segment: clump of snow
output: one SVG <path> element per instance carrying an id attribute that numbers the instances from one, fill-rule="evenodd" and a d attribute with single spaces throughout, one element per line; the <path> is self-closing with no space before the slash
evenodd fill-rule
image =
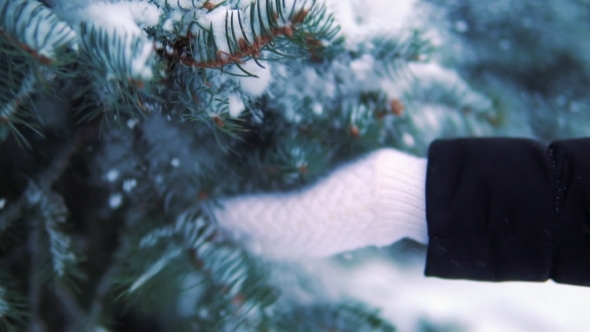
<path id="1" fill-rule="evenodd" d="M 126 124 L 129 129 L 133 129 L 139 122 L 139 119 L 135 118 L 132 118 L 128 120 Z"/>
<path id="2" fill-rule="evenodd" d="M 77 29 L 79 35 L 83 38 L 80 28 L 82 23 L 107 31 L 113 40 L 117 35 L 125 44 L 123 53 L 129 62 L 130 78 L 148 80 L 152 78 L 151 61 L 155 55 L 152 44 L 147 38 L 142 28 L 158 25 L 161 12 L 157 6 L 143 1 L 130 1 L 108 2 L 88 0 L 84 1 L 56 0 L 54 4 L 54 11 L 64 20 Z M 105 63 L 107 70 L 107 78 L 120 78 L 118 73 L 113 70 L 112 65 Z M 133 42 L 141 39 L 142 43 L 138 50 L 133 50 Z M 109 56 L 103 55 L 100 60 L 105 61 Z M 92 50 L 91 54 L 98 51 Z"/>
<path id="3" fill-rule="evenodd" d="M 380 308 L 382 316 L 394 323 L 400 332 L 409 332 L 419 330 L 418 320 L 425 318 L 435 323 L 455 323 L 471 332 L 514 331 L 586 331 L 589 322 L 585 305 L 590 294 L 590 288 L 558 284 L 550 281 L 542 283 L 532 282 L 508 282 L 498 283 L 428 278 L 423 275 L 424 256 L 406 268 L 402 268 L 391 261 L 375 258 L 366 260 L 352 269 L 344 266 L 328 264 L 318 274 L 325 278 L 327 285 L 334 286 L 342 295 L 354 297 L 370 305 Z"/>
<path id="4" fill-rule="evenodd" d="M 82 22 L 88 22 L 109 30 L 121 32 L 137 36 L 145 34 L 142 29 L 149 26 L 154 26 L 158 24 L 161 13 L 160 9 L 155 5 L 142 1 L 128 1 L 108 2 L 87 0 L 83 1 L 60 0 L 55 2 L 54 11 L 63 19 L 69 22 L 73 26 L 77 27 Z"/>
<path id="5" fill-rule="evenodd" d="M 76 34 L 72 27 L 57 17 L 53 11 L 47 8 L 42 4 L 36 1 L 0 1 L 0 12 L 2 12 L 2 21 L 0 24 L 0 30 L 9 35 L 15 38 L 22 38 L 20 41 L 33 49 L 38 55 L 50 58 L 54 57 L 56 49 L 64 46 L 68 46 L 75 50 L 77 49 Z"/>
<path id="6" fill-rule="evenodd" d="M 220 7 L 197 18 L 197 20 L 200 26 L 212 29 L 217 49 L 229 55 L 230 51 L 227 40 L 226 31 L 226 16 L 231 15 L 231 10 L 228 10 L 224 7 Z M 237 11 L 235 11 L 235 15 L 237 16 Z M 252 36 L 250 36 L 251 40 L 253 40 Z"/>
<path id="7" fill-rule="evenodd" d="M 265 68 L 261 67 L 253 61 L 248 61 L 240 65 L 248 72 L 258 77 L 236 77 L 235 79 L 240 85 L 243 92 L 250 95 L 252 97 L 257 97 L 263 94 L 267 89 L 272 81 L 272 76 L 270 63 L 263 61 L 259 61 Z"/>
<path id="8" fill-rule="evenodd" d="M 228 101 L 229 113 L 231 118 L 238 118 L 242 112 L 245 108 L 244 104 L 241 98 L 234 94 L 233 94 L 229 96 Z"/>
<path id="9" fill-rule="evenodd" d="M 353 48 L 360 43 L 367 40 L 371 36 L 382 34 L 386 32 L 394 34 L 404 31 L 416 25 L 417 18 L 421 16 L 416 10 L 418 0 L 389 1 L 391 0 L 374 0 L 370 1 L 360 0 L 350 0 L 346 1 L 336 0 L 326 0 L 326 4 L 330 12 L 334 14 L 337 21 L 341 27 L 341 33 L 346 39 L 348 48 Z"/>
<path id="10" fill-rule="evenodd" d="M 180 160 L 177 158 L 173 158 L 170 162 L 170 164 L 171 166 L 176 168 L 180 166 Z"/>
<path id="11" fill-rule="evenodd" d="M 0 201 L 0 210 L 1 210 L 5 207 L 7 200 L 5 198 L 1 198 Z"/>

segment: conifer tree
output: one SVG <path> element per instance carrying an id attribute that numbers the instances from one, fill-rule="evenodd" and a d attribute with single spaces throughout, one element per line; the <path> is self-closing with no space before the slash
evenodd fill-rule
<path id="1" fill-rule="evenodd" d="M 334 299 L 323 295 L 322 287 L 295 262 L 275 262 L 264 259 L 218 228 L 210 212 L 222 198 L 248 193 L 291 190 L 315 181 L 342 163 L 381 147 L 392 147 L 423 156 L 430 141 L 438 137 L 491 135 L 502 121 L 491 99 L 477 92 L 454 73 L 431 63 L 434 46 L 426 30 L 415 27 L 369 34 L 357 39 L 349 37 L 324 1 L 305 0 L 136 0 L 130 1 L 0 0 L 0 251 L 0 330 L 15 331 L 284 331 L 394 331 L 394 327 L 373 309 L 351 299 Z M 291 276 L 292 283 L 277 282 L 285 275 Z"/>

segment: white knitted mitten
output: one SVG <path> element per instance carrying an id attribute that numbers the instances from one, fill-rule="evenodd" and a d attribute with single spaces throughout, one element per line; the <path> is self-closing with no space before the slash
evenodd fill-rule
<path id="1" fill-rule="evenodd" d="M 213 210 L 220 226 L 233 232 L 253 249 L 273 258 L 323 257 L 371 245 L 382 246 L 391 244 L 405 237 L 424 243 L 428 242 L 425 206 L 425 185 L 427 161 L 393 149 L 381 149 L 338 169 L 326 178 L 310 187 L 293 192 L 244 196 L 221 201 L 224 208 Z"/>

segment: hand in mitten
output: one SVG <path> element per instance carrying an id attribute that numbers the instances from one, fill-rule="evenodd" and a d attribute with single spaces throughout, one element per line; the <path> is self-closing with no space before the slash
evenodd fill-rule
<path id="1" fill-rule="evenodd" d="M 391 244 L 405 237 L 424 243 L 428 242 L 425 207 L 425 187 L 427 160 L 391 149 L 383 149 L 373 152 L 363 158 L 341 167 L 327 177 L 310 187 L 289 193 L 274 193 L 237 197 L 221 201 L 222 207 L 213 211 L 220 226 L 242 237 L 252 249 L 261 250 L 263 254 L 275 258 L 324 257 L 371 245 L 382 246 Z"/>

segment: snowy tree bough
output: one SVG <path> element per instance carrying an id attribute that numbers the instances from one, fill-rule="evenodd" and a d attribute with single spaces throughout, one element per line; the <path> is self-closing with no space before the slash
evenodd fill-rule
<path id="1" fill-rule="evenodd" d="M 283 330 L 286 325 L 304 323 L 299 330 L 322 328 L 389 331 L 394 328 L 374 311 L 350 299 L 332 298 L 294 261 L 269 261 L 234 233 L 242 227 L 280 227 L 272 218 L 261 218 L 258 225 L 231 202 L 232 197 L 298 189 L 324 179 L 336 166 L 384 147 L 394 147 L 416 154 L 422 154 L 428 143 L 420 139 L 419 131 L 442 135 L 490 130 L 483 117 L 460 118 L 461 110 L 469 106 L 475 114 L 485 114 L 489 108 L 462 80 L 449 74 L 460 90 L 444 89 L 444 96 L 429 93 L 447 85 L 448 79 L 422 81 L 404 74 L 410 65 L 423 66 L 432 45 L 419 29 L 373 34 L 361 41 L 348 43 L 336 16 L 332 15 L 325 1 L 285 0 L 225 1 L 191 0 L 70 1 L 0 0 L 0 243 L 0 267 L 7 275 L 0 278 L 0 307 L 0 324 L 17 328 L 41 326 L 60 316 L 60 330 L 107 330 L 135 315 L 164 330 Z M 305 242 L 309 233 L 322 234 L 315 223 L 298 236 L 287 237 L 288 224 L 261 244 Z M 311 256 L 327 256 L 369 244 L 333 238 L 332 245 L 318 246 Z M 355 184 L 366 201 L 393 188 L 363 186 L 365 177 L 352 177 L 340 185 Z M 420 159 L 407 157 L 413 162 L 397 164 L 397 171 L 424 166 Z M 419 111 L 426 106 L 439 107 L 440 122 Z M 330 212 L 343 227 L 353 227 L 336 210 Z M 385 225 L 393 216 L 378 214 L 373 223 Z M 239 216 L 224 224 L 221 210 Z M 420 207 L 408 203 L 410 213 L 418 220 Z M 383 232 L 378 246 L 394 240 Z M 276 276 L 288 274 L 293 282 L 287 285 Z M 421 229 L 409 225 L 413 237 L 421 237 Z M 293 214 L 278 207 L 278 218 Z M 408 197 L 397 192 L 400 203 Z M 125 307 L 132 313 L 119 315 Z M 368 231 L 363 239 L 376 236 Z"/>

